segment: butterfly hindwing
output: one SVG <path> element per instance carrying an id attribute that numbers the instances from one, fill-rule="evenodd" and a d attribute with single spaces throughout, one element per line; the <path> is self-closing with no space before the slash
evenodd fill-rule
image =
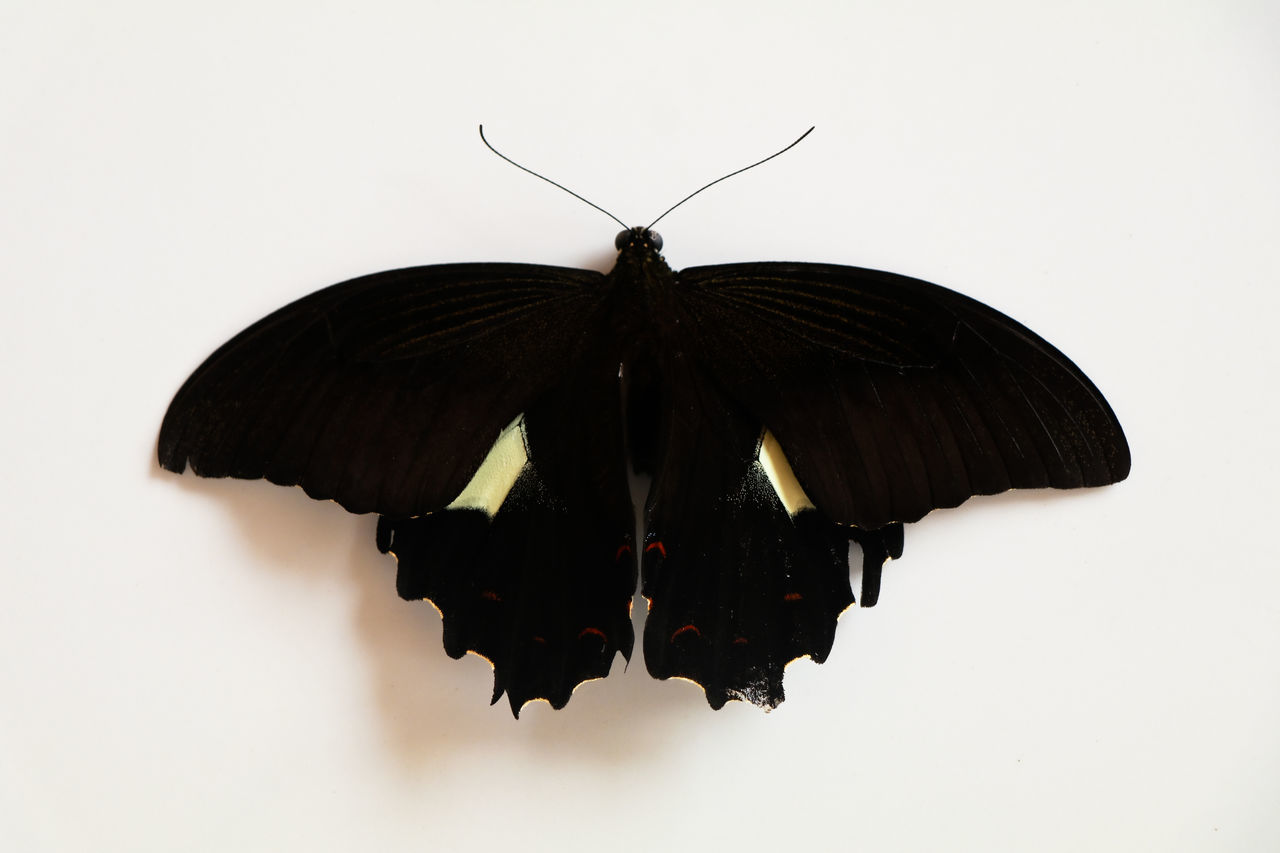
<path id="1" fill-rule="evenodd" d="M 445 651 L 456 658 L 471 650 L 488 659 L 495 670 L 494 702 L 506 692 L 514 713 L 532 699 L 546 699 L 554 708 L 564 707 L 578 683 L 607 675 L 616 652 L 629 659 L 633 643 L 630 609 L 636 583 L 633 512 L 626 472 L 616 356 L 610 358 L 608 337 L 600 330 L 556 386 L 540 395 L 494 446 L 475 478 L 496 480 L 497 488 L 467 486 L 449 508 L 416 518 L 379 520 L 379 547 L 398 558 L 398 590 L 405 599 L 430 599 L 443 614 Z"/>
<path id="2" fill-rule="evenodd" d="M 649 672 L 657 678 L 682 677 L 701 684 L 712 707 L 718 708 L 731 699 L 741 699 L 772 708 L 783 700 L 782 673 L 788 662 L 805 655 L 821 663 L 831 649 L 838 615 L 853 601 L 848 569 L 848 533 L 814 510 L 777 452 L 776 443 L 744 409 L 719 393 L 698 366 L 681 357 L 666 358 L 657 446 L 657 464 L 647 506 L 642 591 L 651 604 L 645 625 L 644 651 Z"/>

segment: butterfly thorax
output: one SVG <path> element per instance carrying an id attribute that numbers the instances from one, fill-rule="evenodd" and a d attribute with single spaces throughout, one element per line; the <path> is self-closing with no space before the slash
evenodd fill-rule
<path id="1" fill-rule="evenodd" d="M 616 245 L 619 251 L 615 266 L 607 276 L 608 286 L 614 297 L 615 315 L 615 329 L 619 332 L 625 350 L 641 349 L 652 353 L 663 341 L 664 318 L 671 318 L 674 312 L 672 297 L 677 286 L 676 275 L 660 253 L 663 239 L 655 232 L 638 226 L 617 235 Z"/>
<path id="2" fill-rule="evenodd" d="M 620 370 L 630 453 L 636 471 L 652 471 L 664 360 L 680 350 L 678 313 L 673 301 L 677 286 L 676 275 L 660 254 L 661 237 L 638 226 L 617 236 L 619 254 L 615 266 L 607 277 L 613 309 L 612 328 L 617 336 L 621 361 Z"/>
<path id="3" fill-rule="evenodd" d="M 624 364 L 648 361 L 661 361 L 684 348 L 680 327 L 682 314 L 676 298 L 678 286 L 677 276 L 660 253 L 661 238 L 653 232 L 638 227 L 618 235 L 619 254 L 615 266 L 607 275 L 605 286 L 609 289 L 612 315 L 610 325 L 615 335 Z"/>

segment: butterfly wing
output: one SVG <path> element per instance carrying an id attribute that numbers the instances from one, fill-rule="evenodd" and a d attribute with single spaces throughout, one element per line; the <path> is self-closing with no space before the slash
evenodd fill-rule
<path id="1" fill-rule="evenodd" d="M 1066 488 L 1115 482 L 1128 474 L 1129 454 L 1122 430 L 1101 393 L 1064 355 L 1029 330 L 981 303 L 923 281 L 871 270 L 808 264 L 759 263 L 687 269 L 679 274 L 667 327 L 677 330 L 662 370 L 667 392 L 647 521 L 643 576 L 650 612 L 645 631 L 645 660 L 655 677 L 683 676 L 702 684 L 713 707 L 737 697 L 769 707 L 781 702 L 783 667 L 804 654 L 820 663 L 830 651 L 837 615 L 852 601 L 846 559 L 849 538 L 863 547 L 863 606 L 876 603 L 882 562 L 902 553 L 902 523 L 917 520 L 932 509 L 957 505 L 972 495 L 1043 486 Z"/>
<path id="2" fill-rule="evenodd" d="M 351 512 L 380 512 L 378 546 L 399 558 L 397 589 L 406 600 L 431 599 L 443 613 L 445 649 L 454 657 L 476 651 L 495 665 L 495 701 L 506 691 L 516 712 L 529 699 L 544 698 L 561 707 L 579 682 L 606 674 L 616 651 L 629 656 L 633 641 L 629 613 L 636 580 L 632 509 L 626 476 L 615 353 L 601 312 L 608 303 L 604 276 L 594 272 L 528 265 L 466 264 L 412 268 L 366 276 L 314 293 L 264 318 L 215 352 L 179 390 L 162 425 L 158 449 L 161 466 L 180 473 L 188 464 L 198 475 L 258 478 L 302 487 L 314 498 L 332 498 Z"/>
<path id="3" fill-rule="evenodd" d="M 781 702 L 783 669 L 790 660 L 806 655 L 822 662 L 833 644 L 837 616 L 853 601 L 848 573 L 848 532 L 816 512 L 786 498 L 776 473 L 767 469 L 769 439 L 757 417 L 719 390 L 705 370 L 673 348 L 663 366 L 654 473 L 647 506 L 642 590 L 649 602 L 644 635 L 645 664 L 654 678 L 684 678 L 701 684 L 713 709 L 737 698 L 770 708 Z"/>
<path id="4" fill-rule="evenodd" d="M 581 333 L 601 305 L 603 276 L 595 272 L 529 265 L 459 264 L 393 270 L 359 278 L 310 294 L 255 323 L 212 354 L 179 389 L 163 421 L 157 450 L 162 467 L 180 473 L 188 466 L 205 477 L 265 478 L 280 485 L 300 485 L 314 499 L 333 499 L 350 511 L 409 516 L 441 509 L 464 488 L 503 429 L 541 393 L 553 386 L 581 343 Z"/>
<path id="5" fill-rule="evenodd" d="M 1018 488 L 1099 486 L 1125 479 L 1130 467 L 1129 448 L 1117 418 L 1099 390 L 1065 355 L 1022 325 L 978 301 L 921 280 L 873 270 L 818 264 L 757 263 L 693 268 L 680 273 L 681 295 L 699 360 L 726 394 L 740 403 L 776 435 L 805 492 L 829 519 L 870 531 L 891 523 L 916 521 L 932 509 L 956 506 L 971 496 Z"/>
<path id="6" fill-rule="evenodd" d="M 601 325 L 589 330 L 581 358 L 566 367 L 558 384 L 539 396 L 496 444 L 480 471 L 513 453 L 521 463 L 504 500 L 498 502 L 469 486 L 448 510 L 416 518 L 379 520 L 379 548 L 394 553 L 399 561 L 398 588 L 404 599 L 430 598 L 443 613 L 445 650 L 455 658 L 471 650 L 489 660 L 495 668 L 494 702 L 505 692 L 515 715 L 531 699 L 546 699 L 554 708 L 564 707 L 579 682 L 606 676 L 617 651 L 629 659 L 634 639 L 630 612 L 637 576 L 633 543 L 634 518 L 626 472 L 617 354 L 609 327 Z M 501 479 L 490 475 L 512 467 L 507 460 L 474 481 Z"/>

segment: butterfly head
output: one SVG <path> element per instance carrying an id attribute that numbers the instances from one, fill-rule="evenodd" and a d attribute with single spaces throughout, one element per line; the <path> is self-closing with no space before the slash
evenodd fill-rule
<path id="1" fill-rule="evenodd" d="M 615 248 L 622 252 L 659 255 L 663 245 L 662 237 L 658 233 L 643 226 L 636 226 L 618 233 L 615 240 Z"/>
<path id="2" fill-rule="evenodd" d="M 615 239 L 615 246 L 618 251 L 616 265 L 609 275 L 615 279 L 614 284 L 622 290 L 635 294 L 668 288 L 673 284 L 674 274 L 661 254 L 663 241 L 659 234 L 647 227 L 638 226 L 620 232 Z"/>

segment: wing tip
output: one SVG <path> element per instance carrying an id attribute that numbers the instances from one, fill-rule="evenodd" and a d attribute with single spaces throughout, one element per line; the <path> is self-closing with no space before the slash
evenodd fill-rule
<path id="1" fill-rule="evenodd" d="M 188 466 L 189 460 L 187 454 L 180 451 L 175 441 L 167 439 L 163 430 L 162 431 L 156 445 L 156 458 L 159 465 L 162 469 L 178 474 L 184 473 Z"/>

